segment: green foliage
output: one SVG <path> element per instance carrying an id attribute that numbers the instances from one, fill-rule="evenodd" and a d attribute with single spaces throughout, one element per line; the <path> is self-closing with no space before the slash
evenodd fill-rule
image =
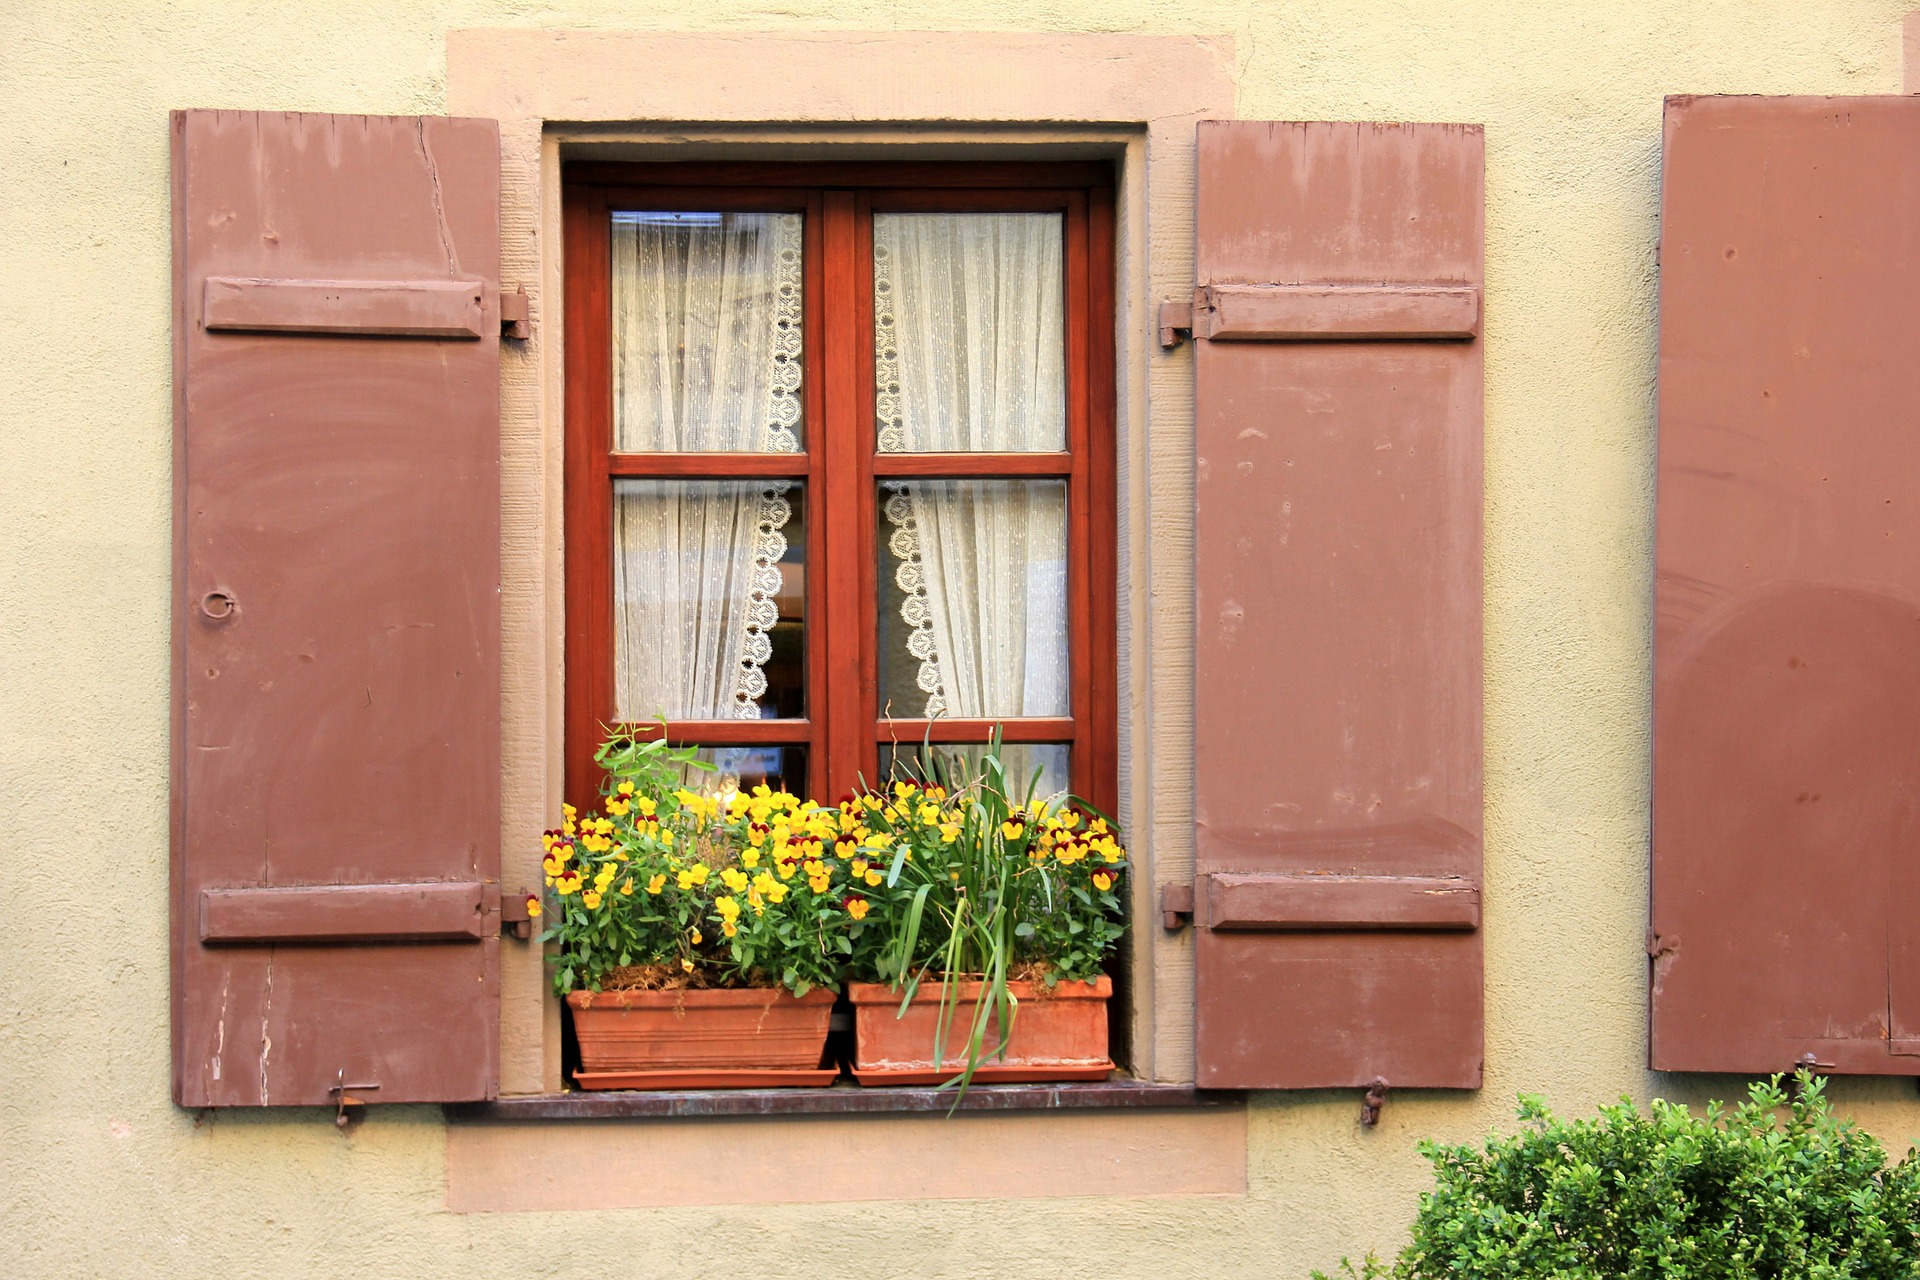
<path id="1" fill-rule="evenodd" d="M 1536 1280 L 1913 1280 L 1920 1275 L 1920 1152 L 1891 1167 L 1874 1137 L 1833 1115 L 1824 1095 L 1824 1080 L 1801 1076 L 1798 1096 L 1790 1098 L 1779 1077 L 1751 1086 L 1749 1101 L 1730 1109 L 1713 1103 L 1702 1117 L 1658 1099 L 1644 1115 L 1630 1101 L 1603 1108 L 1596 1120 L 1559 1121 L 1538 1098 L 1522 1097 L 1519 1116 L 1529 1127 L 1512 1137 L 1490 1138 L 1483 1147 L 1421 1144 L 1437 1173 L 1436 1190 L 1423 1195 L 1410 1244 L 1390 1266 L 1370 1254 L 1357 1269 L 1343 1260 L 1338 1275 L 1369 1280 Z"/>

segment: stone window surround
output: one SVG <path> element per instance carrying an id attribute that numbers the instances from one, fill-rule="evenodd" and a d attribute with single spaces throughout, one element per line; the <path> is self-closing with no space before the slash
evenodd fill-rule
<path id="1" fill-rule="evenodd" d="M 564 425 L 560 166 L 565 159 L 1115 160 L 1117 177 L 1117 336 L 1120 517 L 1120 814 L 1139 862 L 1132 886 L 1131 1010 L 1115 1010 L 1126 1021 L 1134 1070 L 1148 1080 L 1192 1080 L 1192 975 L 1189 939 L 1158 929 L 1157 884 L 1191 878 L 1191 347 L 1161 352 L 1154 334 L 1157 301 L 1190 293 L 1192 283 L 1195 122 L 1234 116 L 1233 48 L 1229 38 L 973 33 L 703 34 L 509 29 L 448 32 L 447 112 L 498 119 L 502 138 L 503 285 L 526 285 L 535 319 L 531 341 L 503 354 L 501 398 L 503 513 L 503 888 L 538 884 L 538 834 L 559 810 L 562 763 L 562 493 Z M 536 948 L 508 944 L 502 953 L 502 1094 L 553 1092 L 560 1087 L 559 1016 Z"/>

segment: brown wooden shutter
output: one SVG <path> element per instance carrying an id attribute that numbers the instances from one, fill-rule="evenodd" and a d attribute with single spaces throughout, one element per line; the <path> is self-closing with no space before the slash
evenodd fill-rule
<path id="1" fill-rule="evenodd" d="M 1662 225 L 1652 913 L 1652 1065 L 1658 1069 L 1756 1073 L 1787 1070 L 1804 1054 L 1838 1072 L 1920 1075 L 1920 359 L 1920 98 L 1670 98 L 1666 110 Z"/>
<path id="2" fill-rule="evenodd" d="M 173 767 L 173 1031 L 175 1100 L 186 1106 L 473 1100 L 497 1093 L 499 787 L 499 142 L 494 121 L 193 111 L 173 116 L 176 503 Z"/>
<path id="3" fill-rule="evenodd" d="M 1197 1080 L 1202 1086 L 1272 1088 L 1361 1085 L 1382 1077 L 1395 1086 L 1478 1087 L 1482 1064 L 1481 841 L 1481 589 L 1483 136 L 1478 126 L 1212 122 L 1199 126 L 1195 676 Z"/>

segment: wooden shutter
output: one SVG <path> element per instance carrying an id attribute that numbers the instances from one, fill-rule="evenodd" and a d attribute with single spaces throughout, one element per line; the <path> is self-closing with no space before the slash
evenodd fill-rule
<path id="1" fill-rule="evenodd" d="M 471 1100 L 496 1094 L 499 813 L 498 140 L 495 122 L 427 117 L 366 117 L 194 111 L 173 116 L 176 509 L 173 751 L 173 1031 L 175 1100 L 188 1106 Z"/>
<path id="2" fill-rule="evenodd" d="M 1652 916 L 1652 1065 L 1658 1069 L 1756 1073 L 1787 1070 L 1804 1054 L 1838 1072 L 1920 1075 L 1920 359 L 1920 98 L 1670 98 L 1666 109 L 1662 221 Z"/>
<path id="3" fill-rule="evenodd" d="M 1395 1086 L 1477 1087 L 1481 1079 L 1481 530 L 1483 139 L 1477 125 L 1207 123 L 1199 127 L 1196 337 L 1196 642 L 1195 665 L 1197 1079 L 1202 1086 L 1272 1088 L 1361 1085 L 1382 1077 Z"/>

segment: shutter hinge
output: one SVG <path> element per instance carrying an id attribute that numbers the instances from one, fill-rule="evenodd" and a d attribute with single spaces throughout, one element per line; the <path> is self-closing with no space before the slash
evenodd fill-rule
<path id="1" fill-rule="evenodd" d="M 1195 905 L 1194 886 L 1190 883 L 1165 884 L 1160 887 L 1160 907 L 1164 928 L 1169 931 L 1176 931 L 1192 921 Z"/>
<path id="2" fill-rule="evenodd" d="M 501 903 L 501 931 L 503 936 L 510 936 L 523 941 L 532 938 L 532 919 L 529 907 L 536 895 L 523 891 L 515 895 L 503 896 Z"/>
<path id="3" fill-rule="evenodd" d="M 1192 335 L 1194 310 L 1192 301 L 1165 300 L 1159 305 L 1158 318 L 1158 334 L 1160 347 L 1170 349 L 1179 345 L 1183 337 L 1190 339 Z"/>
<path id="4" fill-rule="evenodd" d="M 530 339 L 531 333 L 530 304 L 524 285 L 519 285 L 513 293 L 500 292 L 500 307 L 501 333 L 503 338 L 518 340 Z"/>

